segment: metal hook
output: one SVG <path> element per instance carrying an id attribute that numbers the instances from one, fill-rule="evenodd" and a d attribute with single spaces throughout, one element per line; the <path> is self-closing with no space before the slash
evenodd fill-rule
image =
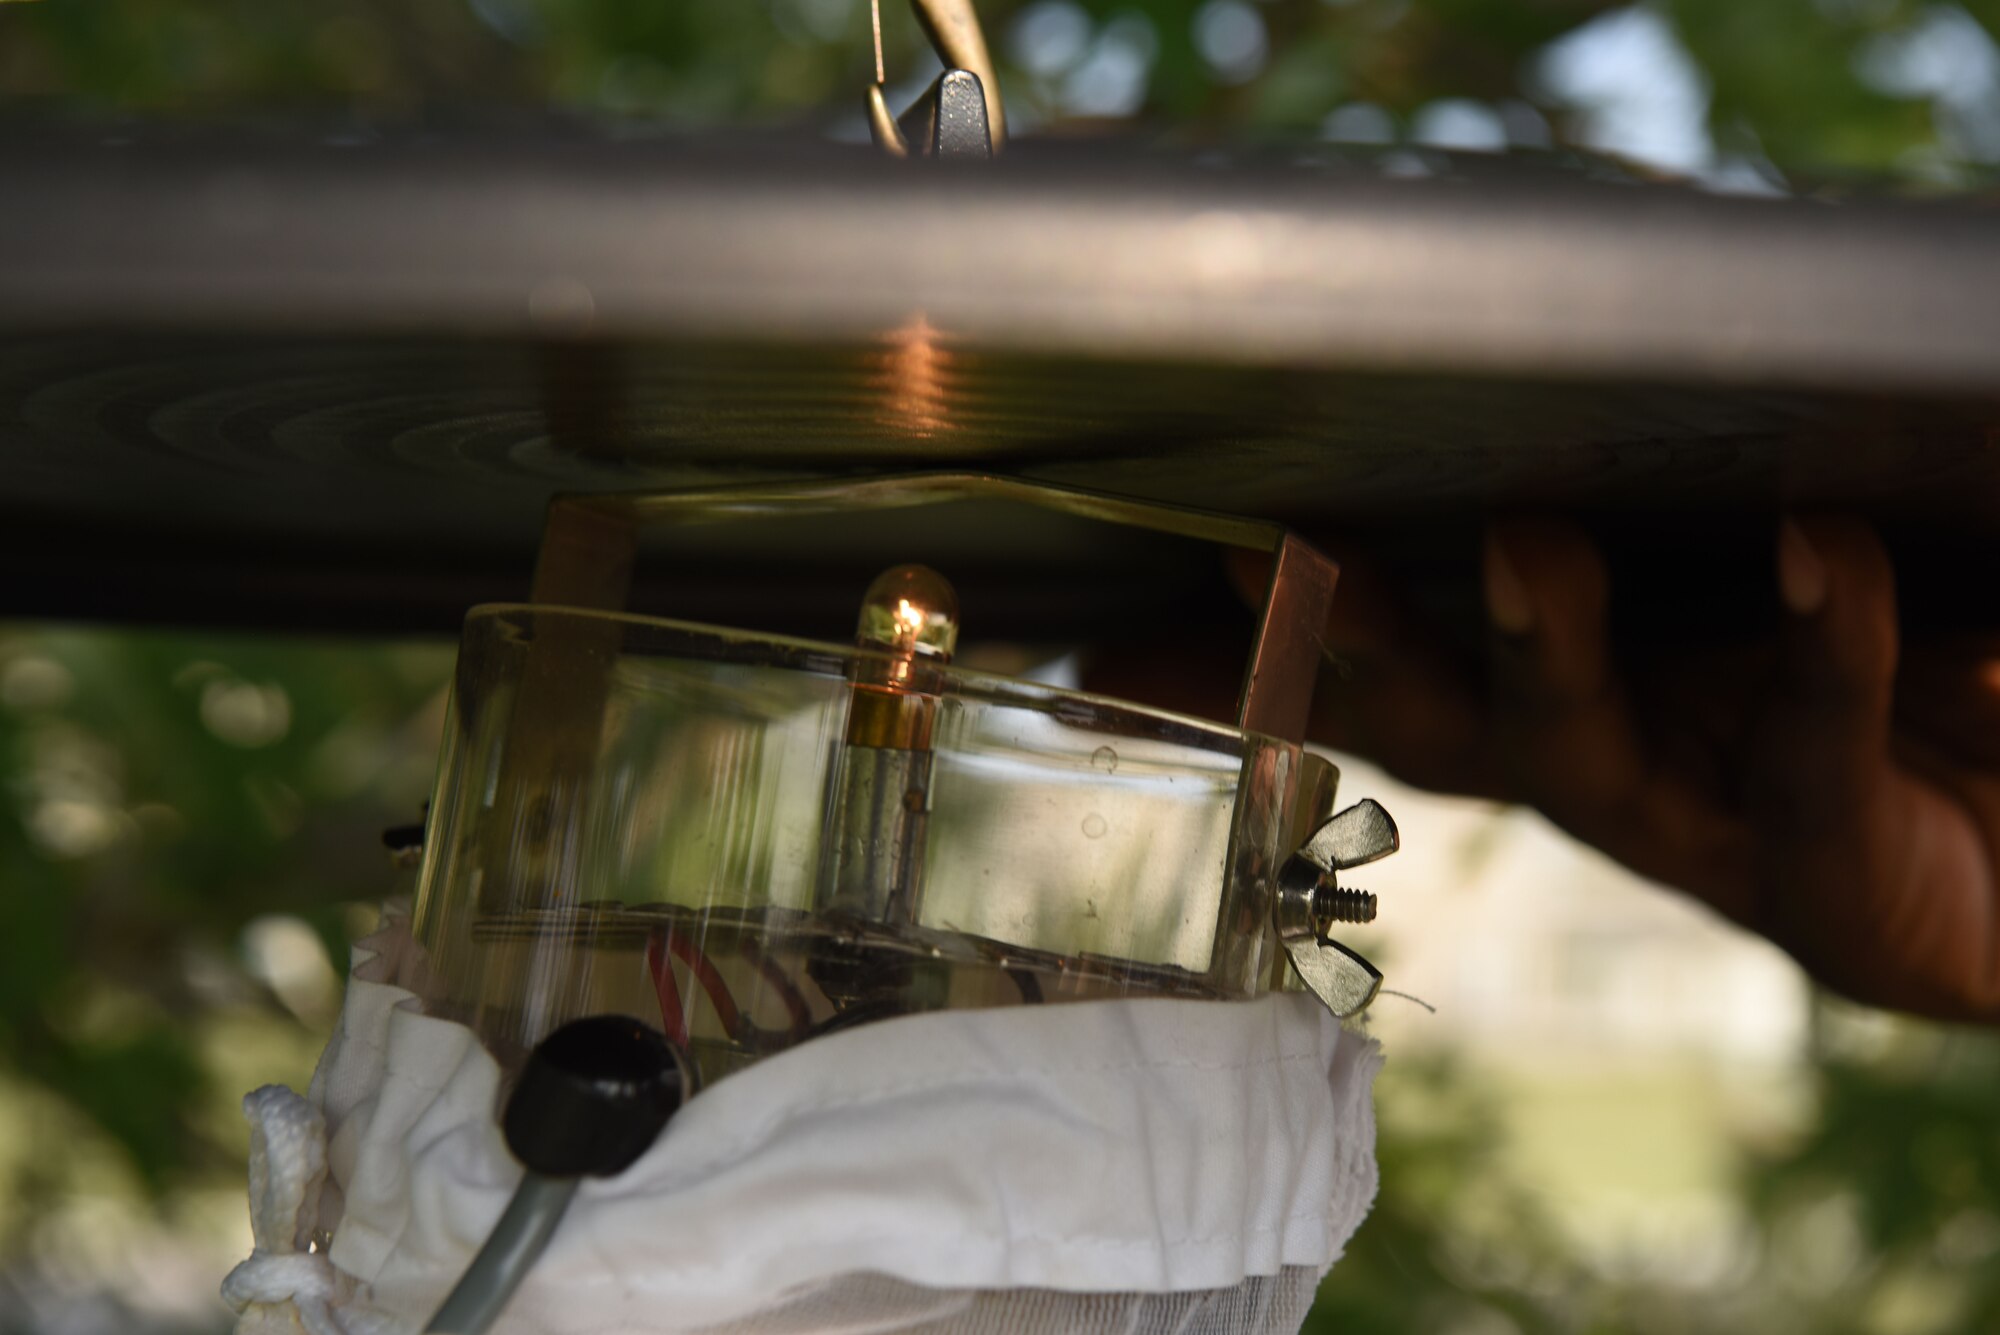
<path id="1" fill-rule="evenodd" d="M 886 73 L 881 45 L 880 0 L 871 0 L 876 56 L 876 82 L 867 90 L 866 105 L 875 143 L 894 156 L 987 156 L 999 149 L 1005 138 L 1004 112 L 995 71 L 972 0 L 912 0 L 913 11 L 946 69 L 927 91 L 899 117 L 891 113 L 885 98 Z"/>

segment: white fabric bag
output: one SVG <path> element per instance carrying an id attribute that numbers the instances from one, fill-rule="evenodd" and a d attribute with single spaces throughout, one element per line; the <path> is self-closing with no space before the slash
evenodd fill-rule
<path id="1" fill-rule="evenodd" d="M 758 1332 L 1243 1332 L 1296 1331 L 1318 1282 L 1367 1212 L 1377 1187 L 1371 1090 L 1380 1050 L 1300 993 L 1241 1002 L 1140 999 L 918 1014 L 829 1035 L 763 1060 L 696 1096 L 648 1153 L 617 1179 L 585 1182 L 554 1239 L 496 1328 L 508 1335 L 717 1335 Z M 342 1017 L 306 1099 L 268 1088 L 245 1101 L 258 1137 L 252 1168 L 259 1251 L 226 1281 L 223 1292 L 245 1315 L 238 1332 L 307 1330 L 315 1335 L 417 1333 L 484 1241 L 520 1176 L 496 1126 L 501 1071 L 469 1028 L 420 1013 L 413 990 L 422 963 L 399 914 L 359 947 Z"/>

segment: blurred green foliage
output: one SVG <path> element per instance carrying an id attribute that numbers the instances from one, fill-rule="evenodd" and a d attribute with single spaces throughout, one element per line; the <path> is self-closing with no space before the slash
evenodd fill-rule
<path id="1" fill-rule="evenodd" d="M 1989 179 L 2000 152 L 2000 4 L 1993 0 L 1662 0 L 1641 6 L 1582 0 L 983 0 L 980 9 L 1020 124 L 1048 129 L 1087 120 L 1138 121 L 1185 138 L 1315 135 L 1341 106 L 1379 108 L 1397 138 L 1423 138 L 1426 112 L 1443 104 L 1503 127 L 1516 144 L 1603 144 L 1601 100 L 1550 78 L 1549 53 L 1581 33 L 1623 20 L 1626 40 L 1662 33 L 1666 56 L 1613 72 L 1613 94 L 1646 96 L 1645 84 L 1688 84 L 1690 133 L 1708 135 L 1716 165 L 1743 163 L 1801 184 L 1856 175 L 1962 187 Z M 0 4 L 0 94 L 74 109 L 239 117 L 251 111 L 340 112 L 379 122 L 422 116 L 557 111 L 676 127 L 796 120 L 858 128 L 858 97 L 873 68 L 867 0 L 673 0 L 351 0 L 324 6 L 293 0 L 32 0 Z M 892 86 L 927 79 L 929 58 L 905 4 L 887 0 L 883 16 Z"/>
<path id="2" fill-rule="evenodd" d="M 1549 1217 L 1530 1183 L 1511 1167 L 1491 1092 L 1478 1077 L 1447 1063 L 1390 1064 L 1378 1086 L 1382 1191 L 1376 1209 L 1323 1287 L 1306 1335 L 1358 1331 L 1669 1335 L 1723 1332 L 1770 1335 L 1972 1335 L 2000 1327 L 2000 1034 L 1917 1023 L 1822 1000 L 1802 1077 L 1814 1092 L 1803 1130 L 1779 1143 L 1741 1146 L 1733 1260 L 1723 1274 L 1676 1283 L 1667 1277 L 1609 1273 Z"/>
<path id="3" fill-rule="evenodd" d="M 204 1045 L 205 1022 L 232 1010 L 260 1014 L 304 1032 L 325 1015 L 297 1016 L 250 965 L 245 930 L 278 914 L 311 926 L 335 959 L 345 959 L 346 903 L 379 898 L 390 884 L 378 833 L 389 820 L 412 820 L 427 787 L 446 655 L 444 651 L 130 632 L 14 631 L 0 637 L 0 1009 L 0 1075 L 52 1097 L 123 1152 L 142 1190 L 156 1195 L 211 1171 L 240 1172 L 241 1137 L 225 1109 L 242 1090 L 217 1091 Z M 62 1158 L 7 1154 L 0 1198 L 16 1203 L 61 1189 Z M 8 1211 L 0 1208 L 0 1248 L 7 1242 Z"/>
<path id="4" fill-rule="evenodd" d="M 1920 1025 L 1825 1007 L 1814 1052 L 1818 1121 L 1798 1145 L 1752 1163 L 1745 1182 L 1747 1203 L 1765 1228 L 1772 1261 L 1815 1292 L 1815 1329 L 1838 1335 L 1894 1329 L 2000 1331 L 2000 1061 L 2000 1042 L 1989 1032 Z"/>
<path id="5" fill-rule="evenodd" d="M 1424 1333 L 1474 1329 L 1502 1318 L 1522 1330 L 1544 1328 L 1544 1312 L 1527 1277 L 1560 1262 L 1566 1253 L 1549 1222 L 1505 1168 L 1496 1109 L 1477 1081 L 1448 1063 L 1433 1059 L 1391 1066 L 1378 1083 L 1378 1160 L 1383 1186 L 1375 1208 L 1322 1289 L 1305 1330 L 1310 1335 L 1365 1331 Z M 1477 1256 L 1497 1239 L 1514 1283 L 1482 1273 Z"/>

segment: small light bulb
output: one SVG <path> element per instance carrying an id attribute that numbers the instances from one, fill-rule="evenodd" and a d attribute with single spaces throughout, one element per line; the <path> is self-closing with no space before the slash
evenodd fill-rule
<path id="1" fill-rule="evenodd" d="M 819 907 L 877 922 L 905 925 L 919 922 L 933 757 L 932 736 L 950 673 L 944 670 L 956 646 L 959 603 L 949 581 L 933 570 L 914 564 L 894 567 L 873 580 L 861 605 L 856 638 L 861 649 L 876 651 L 854 661 L 843 752 L 832 775 L 823 864 L 815 901 Z M 823 958 L 814 977 L 830 995 L 848 984 L 832 981 Z"/>
<path id="2" fill-rule="evenodd" d="M 908 564 L 889 569 L 872 582 L 862 602 L 855 638 L 861 646 L 891 652 L 900 656 L 948 662 L 955 649 L 958 630 L 958 602 L 950 583 L 940 574 L 922 565 Z"/>

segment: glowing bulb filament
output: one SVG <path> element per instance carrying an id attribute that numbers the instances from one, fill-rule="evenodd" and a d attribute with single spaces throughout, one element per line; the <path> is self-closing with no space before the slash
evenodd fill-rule
<path id="1" fill-rule="evenodd" d="M 949 583 L 938 573 L 918 564 L 894 567 L 876 579 L 864 597 L 857 626 L 857 642 L 864 647 L 886 650 L 908 658 L 920 657 L 947 663 L 955 650 L 958 627 L 957 598 Z"/>

